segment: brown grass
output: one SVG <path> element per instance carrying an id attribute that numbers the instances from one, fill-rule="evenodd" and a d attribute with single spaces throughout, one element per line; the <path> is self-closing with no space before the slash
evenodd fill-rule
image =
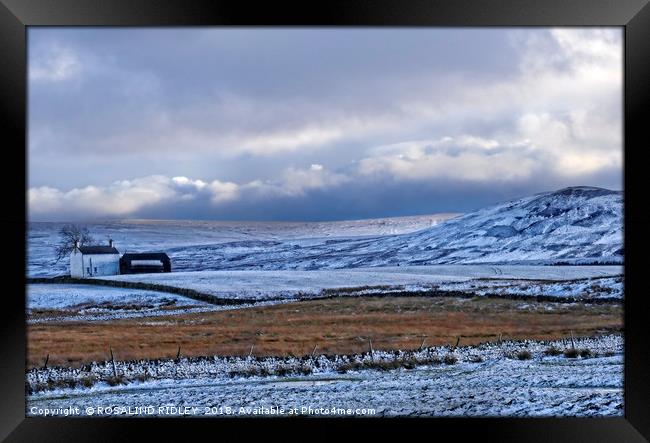
<path id="1" fill-rule="evenodd" d="M 553 310 L 547 310 L 548 303 L 522 302 L 513 300 L 406 297 L 361 297 L 357 298 L 338 298 L 216 312 L 98 322 L 58 322 L 28 325 L 28 367 L 41 366 L 49 353 L 49 365 L 77 366 L 93 361 L 109 359 L 109 345 L 118 360 L 162 358 L 175 358 L 180 345 L 182 356 L 223 355 L 247 355 L 252 345 L 255 356 L 307 355 L 317 346 L 316 353 L 355 353 L 367 351 L 370 337 L 374 349 L 416 349 L 422 344 L 422 337 L 426 335 L 425 345 L 454 345 L 461 335 L 460 346 L 496 340 L 500 333 L 504 339 L 555 339 L 568 337 L 571 330 L 576 337 L 622 330 L 622 305 L 552 304 Z"/>

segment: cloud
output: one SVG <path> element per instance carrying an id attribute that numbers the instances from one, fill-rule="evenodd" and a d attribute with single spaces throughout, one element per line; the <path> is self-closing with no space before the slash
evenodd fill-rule
<path id="1" fill-rule="evenodd" d="M 125 217 L 136 216 L 143 211 L 154 209 L 159 206 L 180 205 L 193 202 L 198 205 L 206 205 L 214 207 L 240 200 L 257 200 L 270 197 L 275 198 L 304 196 L 308 191 L 336 187 L 348 181 L 346 176 L 328 171 L 322 165 L 314 164 L 306 169 L 288 168 L 279 180 L 263 182 L 258 180 L 242 184 L 219 180 L 205 181 L 182 176 L 170 177 L 156 175 L 128 180 L 121 180 L 104 187 L 91 185 L 66 191 L 46 186 L 29 188 L 28 195 L 30 218 L 37 219 L 50 217 L 59 218 L 78 218 Z"/>
<path id="2" fill-rule="evenodd" d="M 221 182 L 217 180 L 213 180 L 208 186 L 211 193 L 211 199 L 212 203 L 216 204 L 233 200 L 238 198 L 239 186 L 232 182 Z"/>
<path id="3" fill-rule="evenodd" d="M 506 123 L 480 135 L 461 134 L 437 139 L 402 142 L 368 150 L 368 156 L 359 161 L 361 174 L 387 174 L 402 180 L 448 179 L 485 182 L 520 181 L 544 173 L 576 179 L 603 171 L 622 168 L 622 121 L 620 113 L 622 96 L 622 48 L 619 30 L 591 30 L 555 29 L 546 34 L 521 33 L 519 44 L 523 50 L 518 66 L 519 74 L 508 82 L 495 82 L 488 85 L 468 85 L 448 93 L 457 102 L 446 107 L 444 115 L 452 121 L 464 117 L 467 122 L 482 116 L 485 121 L 499 120 L 507 113 Z M 416 113 L 436 119 L 441 115 L 427 100 L 416 108 Z"/>
<path id="4" fill-rule="evenodd" d="M 309 169 L 303 169 L 289 168 L 283 175 L 281 188 L 283 193 L 290 195 L 304 195 L 307 190 L 335 187 L 350 181 L 352 179 L 345 175 L 328 171 L 321 164 L 312 164 Z"/>
<path id="5" fill-rule="evenodd" d="M 427 179 L 476 182 L 521 180 L 529 177 L 544 165 L 536 155 L 534 148 L 525 143 L 517 145 L 503 145 L 495 140 L 471 136 L 462 136 L 457 139 L 450 137 L 430 141 L 422 140 L 380 147 L 371 151 L 372 156 L 362 159 L 359 163 L 359 172 L 363 175 L 378 175 L 387 174 L 397 179 L 411 181 L 415 180 L 426 181 Z"/>
<path id="6" fill-rule="evenodd" d="M 163 201 L 177 198 L 178 194 L 173 185 L 173 181 L 163 176 L 150 176 L 138 179 L 117 181 L 107 187 L 101 187 L 90 185 L 65 191 L 50 187 L 37 187 L 29 189 L 28 198 L 30 214 L 37 217 L 44 214 L 55 213 L 75 214 L 77 216 L 95 217 L 100 215 L 125 216 L 133 213 L 139 209 Z"/>
<path id="7" fill-rule="evenodd" d="M 272 154 L 284 151 L 293 151 L 300 148 L 309 147 L 317 147 L 334 141 L 338 139 L 342 136 L 343 132 L 340 128 L 332 127 L 303 127 L 292 130 L 272 131 L 252 136 L 234 137 L 223 144 L 235 147 L 234 152 L 241 151 L 264 155 Z"/>

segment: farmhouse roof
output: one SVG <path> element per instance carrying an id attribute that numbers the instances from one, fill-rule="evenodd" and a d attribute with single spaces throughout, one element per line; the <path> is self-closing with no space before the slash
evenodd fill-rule
<path id="1" fill-rule="evenodd" d="M 125 260 L 169 260 L 169 256 L 163 252 L 150 252 L 146 253 L 127 253 L 123 254 L 122 259 Z"/>
<path id="2" fill-rule="evenodd" d="M 109 246 L 81 246 L 77 249 L 83 254 L 119 254 L 119 251 L 115 247 Z"/>

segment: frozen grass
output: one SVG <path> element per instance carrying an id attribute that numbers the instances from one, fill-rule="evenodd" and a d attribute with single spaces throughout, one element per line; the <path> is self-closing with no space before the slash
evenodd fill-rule
<path id="1" fill-rule="evenodd" d="M 580 355 L 579 350 L 578 350 L 574 348 L 570 348 L 565 350 L 564 349 L 563 356 L 567 358 L 576 358 Z"/>
<path id="2" fill-rule="evenodd" d="M 532 359 L 533 356 L 532 353 L 527 350 L 523 350 L 518 352 L 517 351 L 516 358 L 520 360 L 528 360 Z"/>
<path id="3" fill-rule="evenodd" d="M 81 369 L 57 368 L 33 370 L 27 373 L 27 415 L 33 415 L 31 408 L 81 407 L 107 405 L 114 407 L 180 404 L 200 407 L 231 406 L 237 415 L 240 406 L 260 407 L 279 406 L 286 408 L 306 406 L 313 407 L 373 408 L 378 416 L 621 416 L 623 403 L 623 341 L 621 336 L 605 336 L 597 338 L 576 339 L 576 346 L 593 351 L 593 357 L 569 359 L 559 356 L 548 356 L 543 352 L 551 346 L 564 350 L 565 342 L 505 341 L 499 346 L 491 344 L 455 348 L 434 347 L 412 352 L 376 352 L 344 356 L 317 355 L 309 358 L 229 358 L 213 357 L 175 360 L 116 362 L 118 374 L 128 382 L 110 387 L 109 378 L 113 377 L 111 363 L 100 362 Z M 507 357 L 524 347 L 532 354 L 532 359 L 524 361 Z M 73 381 L 92 376 L 97 382 L 90 388 Z M 443 364 L 449 354 L 457 360 L 453 364 Z"/>
<path id="4" fill-rule="evenodd" d="M 544 351 L 545 355 L 552 356 L 556 356 L 562 354 L 562 351 L 559 349 L 553 346 L 549 347 Z"/>
<path id="5" fill-rule="evenodd" d="M 49 353 L 51 365 L 79 365 L 106 358 L 110 346 L 121 359 L 155 359 L 175 356 L 180 345 L 183 356 L 220 355 L 248 355 L 253 344 L 255 356 L 285 356 L 291 353 L 298 356 L 311 355 L 316 345 L 318 353 L 351 354 L 369 350 L 369 337 L 375 350 L 414 350 L 421 346 L 454 345 L 461 335 L 460 345 L 469 345 L 487 341 L 497 341 L 500 336 L 507 339 L 535 338 L 545 340 L 570 337 L 571 330 L 577 336 L 589 336 L 607 331 L 615 332 L 622 330 L 622 308 L 620 304 L 548 303 L 478 297 L 474 299 L 449 297 L 340 297 L 238 309 L 182 314 L 173 312 L 155 317 L 118 319 L 104 322 L 70 321 L 52 321 L 28 325 L 28 366 L 40 366 Z"/>
<path id="6" fill-rule="evenodd" d="M 377 370 L 412 369 L 419 366 L 441 365 L 454 365 L 458 363 L 479 363 L 511 358 L 518 360 L 542 359 L 547 358 L 554 362 L 558 357 L 548 356 L 546 351 L 550 346 L 564 350 L 564 359 L 586 359 L 610 353 L 622 353 L 622 337 L 617 335 L 575 339 L 583 348 L 565 348 L 565 341 L 505 341 L 500 344 L 486 343 L 475 346 L 453 347 L 449 346 L 427 347 L 414 351 L 376 351 L 350 355 L 319 355 L 299 357 L 221 357 L 217 356 L 171 359 L 116 361 L 115 366 L 119 379 L 123 382 L 139 380 L 144 377 L 155 379 L 204 377 L 263 376 L 280 376 L 317 373 L 344 373 L 363 370 Z M 35 368 L 27 371 L 28 392 L 57 388 L 84 378 L 111 383 L 114 376 L 112 362 L 107 360 L 102 362 L 96 362 L 76 368 L 57 367 Z"/>

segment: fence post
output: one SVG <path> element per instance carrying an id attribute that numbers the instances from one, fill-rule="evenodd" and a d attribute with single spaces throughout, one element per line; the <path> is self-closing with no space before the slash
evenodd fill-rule
<path id="1" fill-rule="evenodd" d="M 114 356 L 113 354 L 112 347 L 109 346 L 110 353 L 111 357 L 111 361 L 113 370 L 114 377 L 118 378 L 117 377 L 117 375 L 116 366 L 114 360 Z"/>
<path id="2" fill-rule="evenodd" d="M 575 345 L 574 340 L 573 332 L 572 330 L 570 331 L 571 337 L 571 344 L 573 349 L 575 349 Z"/>
<path id="3" fill-rule="evenodd" d="M 249 357 L 252 356 L 254 347 L 254 343 L 253 346 L 252 344 L 248 355 Z"/>
<path id="4" fill-rule="evenodd" d="M 312 358 L 313 357 L 315 353 L 317 348 L 317 344 L 315 344 L 313 349 L 311 353 Z"/>
<path id="5" fill-rule="evenodd" d="M 425 341 L 427 337 L 426 335 L 423 335 L 422 341 L 419 349 L 422 350 L 424 347 Z"/>
<path id="6" fill-rule="evenodd" d="M 48 353 L 45 360 L 43 368 L 46 369 L 47 367 L 47 366 L 49 359 L 49 355 L 50 357 L 49 353 Z"/>
<path id="7" fill-rule="evenodd" d="M 368 339 L 369 343 L 369 348 L 371 359 L 374 363 L 374 352 L 372 344 L 372 340 L 370 338 Z"/>
<path id="8" fill-rule="evenodd" d="M 177 360 L 179 360 L 180 356 L 181 347 L 179 345 L 177 354 L 176 359 Z"/>

